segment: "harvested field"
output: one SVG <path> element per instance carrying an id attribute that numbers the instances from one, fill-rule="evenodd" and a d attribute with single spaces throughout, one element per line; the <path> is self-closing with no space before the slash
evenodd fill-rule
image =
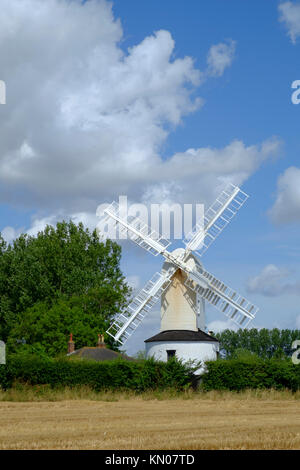
<path id="1" fill-rule="evenodd" d="M 0 449 L 162 449 L 192 450 L 197 449 L 300 449 L 300 405 L 299 396 L 289 393 L 271 392 L 234 394 L 226 393 L 190 394 L 168 398 L 162 396 L 155 398 L 150 394 L 142 396 L 122 395 L 101 395 L 96 399 L 64 399 L 63 395 L 58 401 L 0 401 L 1 422 L 0 433 Z"/>

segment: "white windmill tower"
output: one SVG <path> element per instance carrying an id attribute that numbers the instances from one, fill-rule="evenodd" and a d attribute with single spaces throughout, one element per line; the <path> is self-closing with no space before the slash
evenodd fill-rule
<path id="1" fill-rule="evenodd" d="M 146 315 L 156 302 L 161 298 L 161 330 L 159 334 L 145 341 L 147 356 L 153 356 L 160 360 L 166 361 L 170 356 L 175 355 L 180 359 L 202 361 L 216 358 L 218 349 L 218 341 L 210 335 L 204 332 L 205 326 L 205 300 L 213 305 L 228 318 L 244 329 L 254 318 L 258 308 L 225 284 L 206 271 L 194 252 L 201 257 L 246 201 L 248 196 L 236 186 L 229 184 L 204 214 L 204 219 L 199 222 L 184 242 L 185 248 L 176 249 L 172 252 L 168 251 L 170 242 L 152 230 L 137 217 L 122 218 L 120 205 L 114 202 L 104 210 L 105 217 L 102 223 L 107 223 L 112 220 L 121 233 L 127 233 L 131 240 L 154 255 L 161 254 L 165 259 L 161 272 L 157 272 L 131 302 L 125 311 L 119 314 L 107 331 L 114 339 L 123 345 L 143 320 Z"/>

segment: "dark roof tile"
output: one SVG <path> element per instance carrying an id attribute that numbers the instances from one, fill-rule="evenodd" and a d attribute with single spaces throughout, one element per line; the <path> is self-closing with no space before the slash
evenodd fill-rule
<path id="1" fill-rule="evenodd" d="M 122 354 L 107 348 L 91 347 L 83 347 L 83 348 L 76 350 L 72 353 L 67 355 L 70 357 L 74 356 L 79 357 L 85 359 L 91 359 L 99 361 L 121 359 L 133 361 L 134 359 L 124 354 Z"/>
<path id="2" fill-rule="evenodd" d="M 167 330 L 161 332 L 154 336 L 144 341 L 146 342 L 169 341 L 201 341 L 205 342 L 209 341 L 218 342 L 218 340 L 210 335 L 206 333 L 201 330 L 196 331 L 188 330 Z"/>

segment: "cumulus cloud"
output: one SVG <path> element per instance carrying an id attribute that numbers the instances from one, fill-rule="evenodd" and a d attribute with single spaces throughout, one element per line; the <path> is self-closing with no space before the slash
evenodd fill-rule
<path id="1" fill-rule="evenodd" d="M 208 74 L 214 76 L 219 76 L 223 75 L 225 69 L 229 67 L 232 63 L 234 58 L 236 47 L 236 42 L 232 40 L 229 40 L 228 43 L 220 43 L 216 45 L 211 46 L 208 55 L 207 59 L 208 67 Z"/>
<path id="2" fill-rule="evenodd" d="M 214 320 L 209 323 L 207 327 L 208 331 L 211 331 L 216 334 L 217 333 L 219 333 L 225 330 L 226 329 L 230 329 L 234 331 L 235 331 L 239 328 L 238 327 L 236 324 L 229 320 Z"/>
<path id="3" fill-rule="evenodd" d="M 16 228 L 9 226 L 7 226 L 2 229 L 1 234 L 3 238 L 7 243 L 11 243 L 14 240 L 22 233 L 22 229 L 14 229 Z"/>
<path id="4" fill-rule="evenodd" d="M 175 42 L 169 31 L 159 30 L 125 52 L 121 47 L 123 33 L 120 21 L 114 18 L 111 4 L 104 0 L 91 0 L 87 2 L 60 0 L 2 0 L 0 41 L 1 75 L 7 86 L 7 104 L 0 108 L 1 137 L 0 144 L 0 202 L 33 209 L 38 214 L 31 223 L 30 233 L 42 228 L 44 224 L 71 217 L 89 224 L 97 223 L 94 214 L 98 205 L 116 199 L 123 194 L 133 201 L 153 202 L 210 203 L 227 182 L 241 184 L 255 172 L 263 162 L 277 152 L 280 144 L 275 138 L 258 144 L 246 146 L 241 140 L 233 141 L 223 148 L 197 148 L 163 158 L 161 154 L 166 138 L 182 121 L 184 116 L 199 109 L 203 100 L 196 94 L 197 88 L 210 75 L 220 76 L 231 63 L 234 56 L 235 43 L 231 41 L 212 46 L 208 55 L 208 72 L 198 70 L 191 57 L 176 58 Z"/>
<path id="5" fill-rule="evenodd" d="M 288 34 L 292 42 L 295 44 L 297 39 L 300 34 L 300 2 L 294 3 L 289 1 L 279 4 L 278 9 L 280 14 L 279 19 L 285 26 L 288 32 Z"/>
<path id="6" fill-rule="evenodd" d="M 123 32 L 120 23 L 113 18 L 110 2 L 92 0 L 83 4 L 78 0 L 71 2 L 64 0 L 3 0 L 0 39 L 1 73 L 7 85 L 7 105 L 1 108 L 0 176 L 2 201 L 9 200 L 18 203 L 22 192 L 22 202 L 30 205 L 34 203 L 43 208 L 56 207 L 60 203 L 72 210 L 86 208 L 91 202 L 120 191 L 127 192 L 140 177 L 144 184 L 147 174 L 155 180 L 153 172 L 161 161 L 159 150 L 171 128 L 179 124 L 183 116 L 198 109 L 202 99 L 192 98 L 192 91 L 200 83 L 201 73 L 195 68 L 191 57 L 173 59 L 175 43 L 169 31 L 159 31 L 125 52 L 119 47 Z"/>
<path id="7" fill-rule="evenodd" d="M 269 264 L 263 268 L 261 272 L 255 277 L 249 279 L 247 283 L 247 291 L 251 293 L 255 293 L 260 294 L 264 296 L 272 297 L 289 294 L 300 295 L 300 281 L 295 281 L 291 279 L 292 275 L 291 271 L 284 267 L 279 267 L 273 264 Z"/>
<path id="8" fill-rule="evenodd" d="M 250 146 L 246 147 L 242 141 L 235 141 L 222 149 L 207 148 L 190 149 L 183 153 L 177 153 L 168 160 L 159 162 L 153 168 L 153 180 L 150 175 L 140 174 L 135 183 L 136 187 L 140 186 L 141 192 L 141 201 L 145 204 L 155 203 L 160 204 L 164 203 L 170 205 L 179 203 L 184 204 L 204 203 L 206 207 L 210 205 L 224 187 L 230 182 L 237 185 L 242 185 L 259 167 L 263 162 L 278 152 L 280 147 L 280 142 L 275 139 L 270 139 L 259 145 Z M 100 219 L 96 216 L 96 212 L 85 211 L 73 212 L 66 207 L 46 216 L 33 216 L 31 225 L 26 231 L 32 236 L 49 224 L 54 226 L 57 221 L 72 219 L 75 223 L 81 222 L 93 231 Z M 171 175 L 173 182 L 167 182 Z M 105 186 L 107 193 L 111 188 Z M 119 199 L 113 193 L 112 198 Z M 129 196 L 132 195 L 128 186 Z M 128 204 L 134 201 L 129 199 Z"/>
<path id="9" fill-rule="evenodd" d="M 300 222 L 300 168 L 294 167 L 288 167 L 278 180 L 276 198 L 274 205 L 269 211 L 269 215 L 274 223 L 280 224 L 292 222 Z"/>
<path id="10" fill-rule="evenodd" d="M 16 228 L 9 226 L 4 227 L 1 231 L 1 234 L 5 240 L 9 243 L 15 239 L 22 233 L 26 233 L 30 236 L 34 236 L 38 234 L 38 232 L 43 231 L 47 225 L 55 226 L 59 222 L 66 220 L 71 220 L 77 224 L 81 222 L 84 226 L 92 231 L 94 230 L 99 220 L 95 213 L 82 212 L 78 213 L 68 214 L 63 210 L 59 210 L 56 214 L 52 214 L 47 216 L 40 216 L 36 215 L 32 216 L 30 225 L 27 227 L 18 227 Z"/>
<path id="11" fill-rule="evenodd" d="M 155 188 L 156 192 L 156 198 L 164 196 L 171 200 L 171 193 L 175 194 L 177 202 L 189 202 L 193 201 L 202 202 L 206 204 L 211 203 L 228 182 L 238 185 L 242 185 L 260 166 L 264 161 L 278 153 L 280 149 L 281 143 L 277 138 L 271 138 L 259 145 L 246 146 L 241 140 L 235 140 L 223 148 L 205 148 L 189 149 L 185 152 L 176 154 L 166 161 L 162 162 L 159 169 L 159 175 L 154 186 L 149 186 Z M 169 195 L 168 192 L 168 186 L 164 182 L 167 178 L 167 174 L 171 175 L 172 183 L 169 183 Z M 159 188 L 162 188 L 162 194 L 159 193 Z"/>

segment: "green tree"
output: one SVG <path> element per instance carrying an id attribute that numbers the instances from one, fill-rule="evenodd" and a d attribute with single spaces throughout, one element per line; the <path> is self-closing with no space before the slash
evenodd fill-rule
<path id="1" fill-rule="evenodd" d="M 259 330 L 254 328 L 252 329 L 240 329 L 237 331 L 227 329 L 222 332 L 215 335 L 220 342 L 222 355 L 228 358 L 235 357 L 236 351 L 241 350 L 248 351 L 262 358 L 283 357 L 290 357 L 293 351 L 292 346 L 293 341 L 300 338 L 300 330 L 281 330 L 276 328 L 272 329 L 261 329 Z"/>
<path id="2" fill-rule="evenodd" d="M 96 333 L 103 332 L 108 326 L 113 316 L 126 305 L 130 290 L 120 269 L 121 248 L 118 244 L 109 240 L 104 243 L 100 242 L 97 231 L 91 232 L 82 225 L 63 221 L 54 227 L 48 226 L 35 237 L 23 234 L 8 246 L 0 236 L 0 337 L 12 347 L 25 339 L 27 344 L 42 344 L 51 355 L 62 350 L 62 340 L 66 341 L 71 328 L 73 333 L 78 332 L 78 345 L 91 341 L 95 342 Z M 111 342 L 111 346 L 117 346 Z"/>

